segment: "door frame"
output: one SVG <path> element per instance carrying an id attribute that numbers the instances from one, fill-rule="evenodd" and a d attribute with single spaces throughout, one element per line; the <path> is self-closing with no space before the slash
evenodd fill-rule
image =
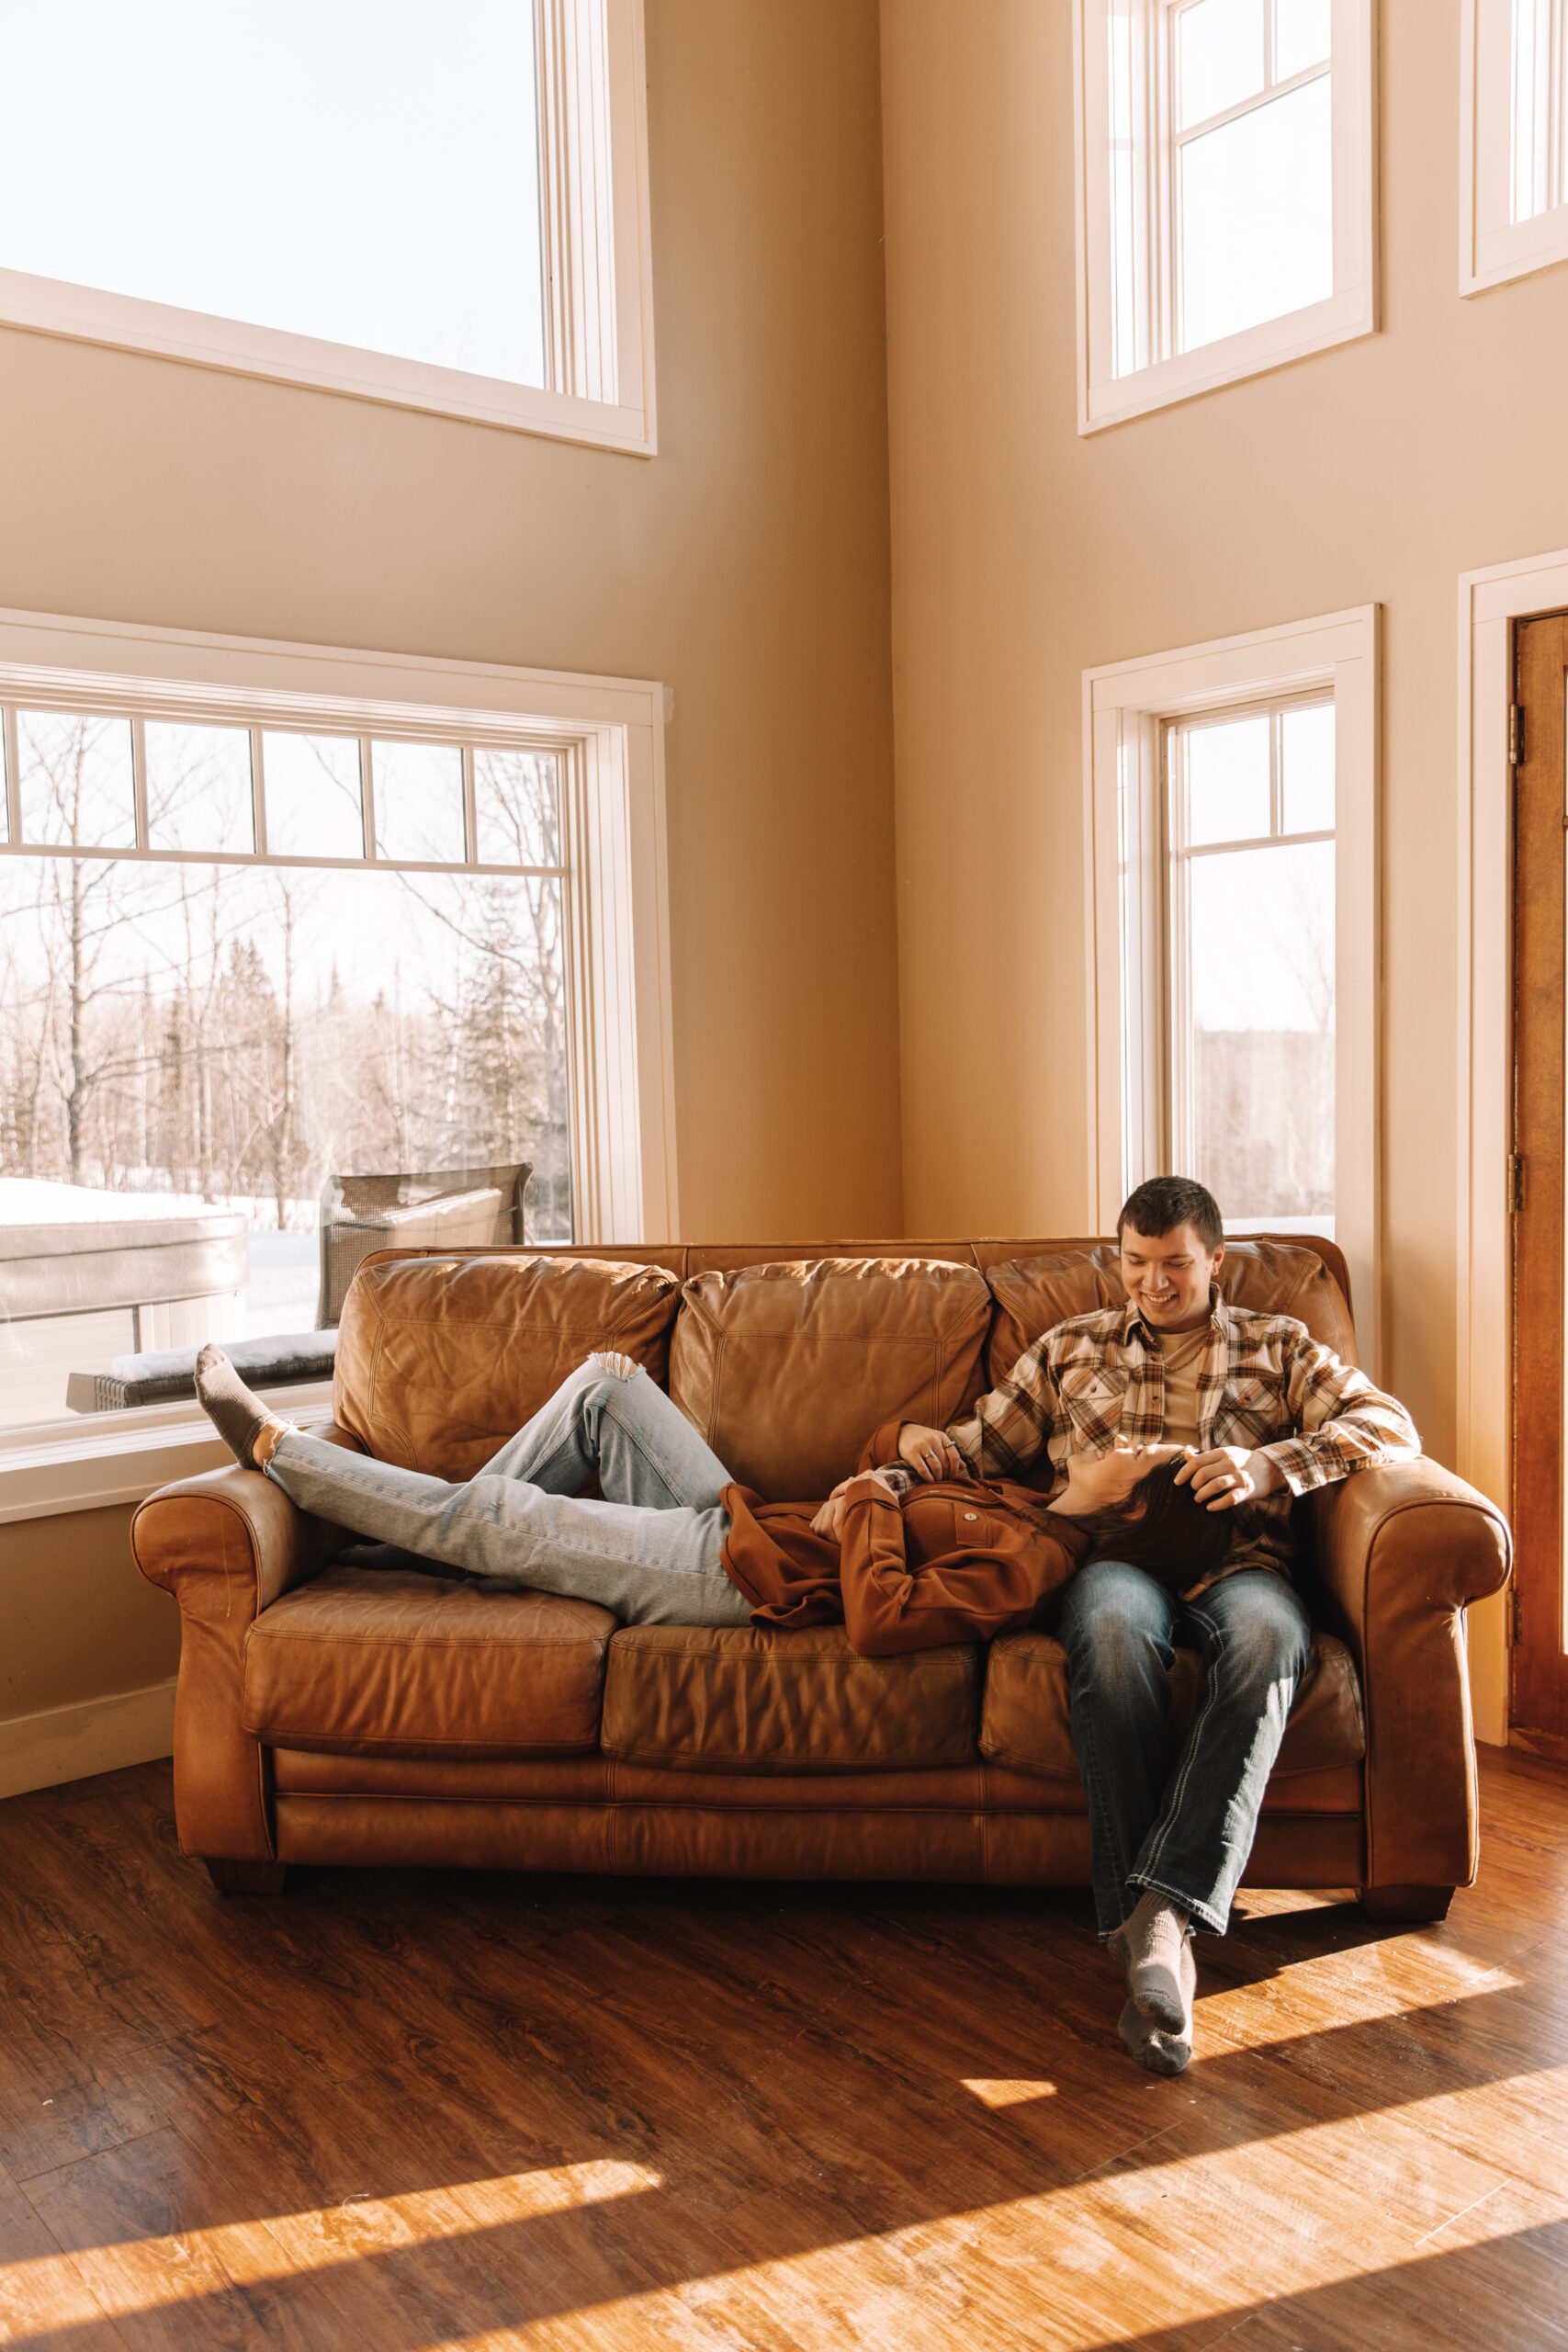
<path id="1" fill-rule="evenodd" d="M 1506 1513 L 1510 1498 L 1511 1232 L 1506 1174 L 1512 1144 L 1512 936 L 1511 772 L 1507 756 L 1513 622 L 1568 607 L 1568 548 L 1461 573 L 1459 582 L 1457 883 L 1456 1193 L 1456 1469 Z M 1477 1737 L 1495 1745 L 1508 1745 L 1509 1670 L 1508 1596 L 1504 1592 L 1470 1611 L 1472 1695 Z"/>

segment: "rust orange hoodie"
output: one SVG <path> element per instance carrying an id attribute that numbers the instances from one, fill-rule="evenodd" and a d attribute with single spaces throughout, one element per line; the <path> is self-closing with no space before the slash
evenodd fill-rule
<path id="1" fill-rule="evenodd" d="M 733 1523 L 722 1555 L 726 1570 L 761 1623 L 792 1628 L 842 1620 L 858 1654 L 878 1656 L 993 1637 L 1029 1625 L 1044 1601 L 1063 1588 L 1088 1547 L 1088 1536 L 1076 1521 L 1047 1513 L 1043 1496 L 1010 1482 L 976 1480 L 917 1485 L 901 1503 L 868 1473 L 897 1462 L 900 1421 L 879 1427 L 863 1453 L 859 1473 L 847 1490 L 840 1539 L 837 1543 L 812 1532 L 817 1503 L 771 1503 L 734 1484 L 722 1496 Z"/>

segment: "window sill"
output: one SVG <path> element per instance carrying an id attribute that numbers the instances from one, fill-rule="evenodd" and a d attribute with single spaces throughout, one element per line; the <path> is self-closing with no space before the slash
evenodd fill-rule
<path id="1" fill-rule="evenodd" d="M 0 1524 L 140 1502 L 164 1484 L 223 1466 L 231 1457 L 195 1402 L 187 1402 L 65 1419 L 22 1430 L 0 1438 Z M 333 1415 L 330 1382 L 273 1392 L 277 1408 L 308 1429 L 322 1427 Z"/>
<path id="2" fill-rule="evenodd" d="M 1369 290 L 1357 289 L 1181 356 L 1141 368 L 1122 378 L 1085 384 L 1080 393 L 1079 434 L 1086 435 L 1287 365 L 1375 332 L 1377 321 Z"/>

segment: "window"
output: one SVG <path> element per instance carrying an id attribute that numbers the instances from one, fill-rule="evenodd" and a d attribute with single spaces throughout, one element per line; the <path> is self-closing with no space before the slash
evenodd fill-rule
<path id="1" fill-rule="evenodd" d="M 1327 696 L 1168 723 L 1165 732 L 1168 978 L 1164 1087 L 1170 1133 L 1165 1160 L 1207 1184 L 1238 1225 L 1280 1228 L 1295 1222 L 1333 1238 L 1335 1212 L 1335 703 Z"/>
<path id="2" fill-rule="evenodd" d="M 51 0 L 49 7 L 8 9 L 2 43 L 10 103 L 0 172 L 0 320 L 648 454 L 654 448 L 640 0 L 466 0 L 463 8 L 434 11 L 419 0 L 270 0 L 267 7 L 213 7 L 208 0 Z"/>
<path id="3" fill-rule="evenodd" d="M 662 937 L 650 694 L 584 682 L 242 645 L 214 666 L 251 688 L 158 674 L 218 641 L 126 632 L 113 651 L 154 656 L 140 676 L 0 658 L 0 1430 L 61 1419 L 70 1375 L 105 1373 L 115 1357 L 196 1341 L 309 1332 L 318 1328 L 319 1204 L 335 1177 L 472 1170 L 471 1197 L 528 1162 L 527 1239 L 635 1239 L 664 1230 L 671 1209 L 662 1124 Z M 37 655 L 40 637 L 80 651 L 85 625 L 6 627 L 0 644 Z"/>
<path id="4" fill-rule="evenodd" d="M 1465 0 L 1461 33 L 1461 289 L 1466 295 L 1568 258 L 1568 0 Z"/>
<path id="5" fill-rule="evenodd" d="M 1111 1231 L 1122 1199 L 1144 1178 L 1176 1170 L 1209 1184 L 1231 1229 L 1325 1232 L 1344 1249 L 1362 1316 L 1378 1314 L 1375 612 L 1370 608 L 1087 673 L 1089 861 L 1089 971 L 1093 1016 L 1090 1182 L 1099 1230 Z"/>
<path id="6" fill-rule="evenodd" d="M 1371 0 L 1078 0 L 1079 430 L 1089 431 L 1373 329 Z"/>

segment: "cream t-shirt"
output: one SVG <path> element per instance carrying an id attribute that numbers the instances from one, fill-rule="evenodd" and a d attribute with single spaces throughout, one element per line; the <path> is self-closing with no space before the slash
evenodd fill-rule
<path id="1" fill-rule="evenodd" d="M 1198 1384 L 1211 1338 L 1208 1323 L 1190 1332 L 1156 1335 L 1163 1361 L 1165 1398 L 1163 1442 L 1197 1447 L 1200 1442 Z"/>

